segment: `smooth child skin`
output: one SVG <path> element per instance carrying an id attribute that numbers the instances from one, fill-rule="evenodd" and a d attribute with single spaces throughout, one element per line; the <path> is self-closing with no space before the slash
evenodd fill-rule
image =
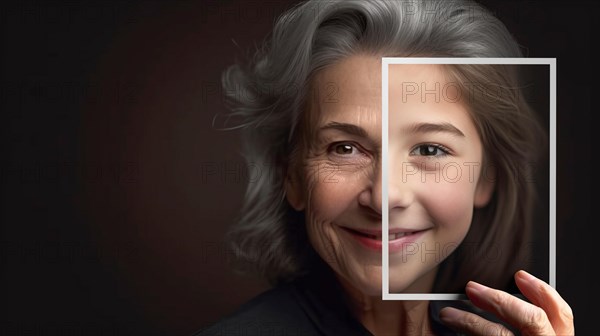
<path id="1" fill-rule="evenodd" d="M 288 202 L 297 210 L 305 212 L 307 232 L 312 245 L 319 254 L 332 268 L 351 299 L 356 317 L 375 335 L 414 335 L 431 334 L 427 301 L 382 301 L 381 296 L 381 211 L 382 207 L 381 156 L 381 57 L 357 55 L 347 58 L 317 73 L 313 81 L 313 91 L 326 93 L 312 96 L 305 112 L 310 114 L 308 148 L 302 148 L 301 164 L 292 168 L 285 185 Z M 415 88 L 405 83 L 423 83 L 428 89 L 447 82 L 443 67 L 434 65 L 404 65 L 390 67 L 389 160 L 389 215 L 390 239 L 390 274 L 390 291 L 396 293 L 430 293 L 440 263 L 455 250 L 469 231 L 474 208 L 485 206 L 493 193 L 493 181 L 481 177 L 481 166 L 472 164 L 481 162 L 484 150 L 475 126 L 465 106 L 455 101 L 407 93 Z M 497 314 L 526 334 L 545 335 L 574 330 L 567 304 L 547 285 L 520 272 L 516 275 L 518 287 L 536 306 L 499 291 L 483 289 L 472 281 L 467 288 L 467 293 L 475 305 Z M 443 309 L 441 317 L 449 326 L 468 333 L 490 335 L 483 320 L 454 309 Z"/>

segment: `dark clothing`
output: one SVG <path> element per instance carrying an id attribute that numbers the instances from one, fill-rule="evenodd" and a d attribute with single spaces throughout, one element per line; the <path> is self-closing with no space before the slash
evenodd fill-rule
<path id="1" fill-rule="evenodd" d="M 194 334 L 194 336 L 221 336 L 280 335 L 290 336 L 309 335 L 330 335 L 335 336 L 372 335 L 351 313 L 347 300 L 340 285 L 329 267 L 322 267 L 317 271 L 313 271 L 308 275 L 297 279 L 289 283 L 280 285 L 259 295 L 239 308 L 236 312 L 213 325 Z M 429 308 L 432 322 L 432 327 L 435 335 L 458 335 L 441 323 L 438 316 L 440 308 L 450 305 L 469 310 L 466 304 L 460 301 L 443 302 L 431 300 Z"/>

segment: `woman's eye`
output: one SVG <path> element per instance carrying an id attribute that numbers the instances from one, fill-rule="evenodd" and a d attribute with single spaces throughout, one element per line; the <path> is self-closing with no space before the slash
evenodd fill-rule
<path id="1" fill-rule="evenodd" d="M 333 143 L 329 145 L 328 149 L 328 153 L 339 158 L 346 158 L 350 159 L 350 158 L 354 159 L 360 157 L 364 157 L 365 153 L 358 145 L 350 142 L 336 142 L 338 143 Z"/>
<path id="2" fill-rule="evenodd" d="M 440 145 L 426 144 L 422 145 L 420 145 L 415 148 L 411 153 L 411 155 L 428 156 L 444 156 L 449 154 L 449 150 Z"/>
<path id="3" fill-rule="evenodd" d="M 336 154 L 345 155 L 347 155 L 354 154 L 357 150 L 354 145 L 348 144 L 336 144 L 333 149 Z"/>

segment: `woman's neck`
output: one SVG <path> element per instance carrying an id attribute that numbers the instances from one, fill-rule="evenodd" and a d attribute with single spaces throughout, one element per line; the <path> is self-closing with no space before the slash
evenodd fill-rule
<path id="1" fill-rule="evenodd" d="M 350 309 L 359 322 L 375 336 L 384 335 L 434 335 L 431 326 L 431 322 L 429 314 L 429 301 L 414 301 L 382 300 L 381 296 L 373 296 L 367 295 L 358 290 L 345 279 L 339 279 L 350 302 Z M 412 289 L 406 292 L 417 292 L 426 293 L 431 291 L 436 272 L 430 272 L 434 274 L 420 280 L 419 289 Z"/>
<path id="2" fill-rule="evenodd" d="M 371 297 L 367 300 L 356 304 L 352 309 L 355 315 L 363 325 L 367 329 L 374 335 L 433 335 L 430 325 L 429 310 L 429 301 L 383 301 L 381 298 Z"/>

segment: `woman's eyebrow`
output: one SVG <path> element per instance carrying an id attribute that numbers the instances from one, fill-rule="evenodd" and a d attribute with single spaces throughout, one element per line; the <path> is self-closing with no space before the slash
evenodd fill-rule
<path id="1" fill-rule="evenodd" d="M 334 122 L 330 122 L 322 127 L 321 126 L 320 131 L 330 130 L 328 129 L 338 130 L 350 134 L 360 137 L 367 138 L 369 137 L 368 132 L 363 128 L 359 126 L 353 124 Z"/>
<path id="2" fill-rule="evenodd" d="M 416 123 L 411 125 L 407 127 L 407 131 L 411 133 L 429 133 L 444 132 L 449 133 L 453 135 L 461 137 L 465 137 L 464 133 L 456 127 L 449 123 L 445 122 L 443 123 Z"/>

